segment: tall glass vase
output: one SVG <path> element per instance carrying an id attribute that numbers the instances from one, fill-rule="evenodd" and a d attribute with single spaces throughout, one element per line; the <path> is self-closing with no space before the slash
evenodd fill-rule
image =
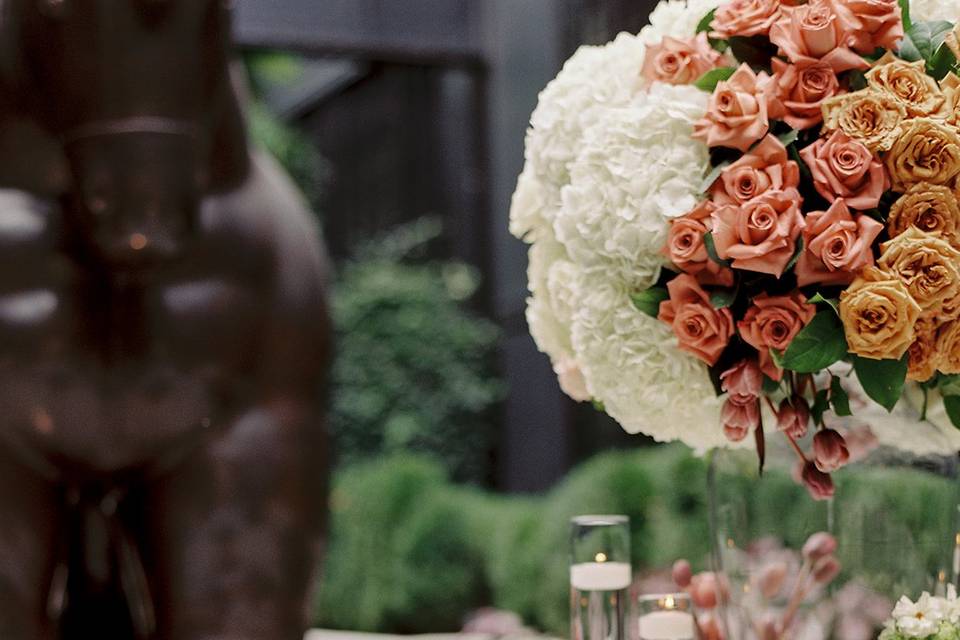
<path id="1" fill-rule="evenodd" d="M 940 594 L 957 581 L 960 564 L 960 491 L 957 455 L 950 452 L 955 436 L 930 421 L 921 421 L 907 404 L 892 415 L 868 413 L 868 404 L 852 418 L 830 425 L 845 432 L 856 462 L 834 473 L 835 495 L 830 501 L 814 501 L 798 480 L 798 453 L 775 433 L 769 435 L 765 468 L 761 477 L 756 452 L 724 450 L 712 453 L 709 481 L 714 560 L 723 588 L 722 618 L 725 637 L 731 640 L 874 640 L 900 595 L 917 596 L 924 590 Z"/>

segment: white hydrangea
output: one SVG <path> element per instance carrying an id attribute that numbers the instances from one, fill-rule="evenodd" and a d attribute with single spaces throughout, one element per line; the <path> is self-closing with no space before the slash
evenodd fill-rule
<path id="1" fill-rule="evenodd" d="M 910 0 L 910 12 L 912 21 L 930 21 L 943 20 L 954 22 L 960 20 L 960 0 Z"/>
<path id="2" fill-rule="evenodd" d="M 648 93 L 641 94 L 627 107 L 595 110 L 596 121 L 584 136 L 577 159 L 570 166 L 570 182 L 561 192 L 561 206 L 553 223 L 556 237 L 566 248 L 571 259 L 587 270 L 603 270 L 634 291 L 644 289 L 655 283 L 664 260 L 661 250 L 666 240 L 669 218 L 684 214 L 696 205 L 704 173 L 709 167 L 708 149 L 702 142 L 692 139 L 693 123 L 704 116 L 708 94 L 693 87 L 656 84 Z"/>
<path id="3" fill-rule="evenodd" d="M 668 326 L 634 309 L 630 299 L 630 291 L 624 284 L 598 274 L 582 281 L 580 304 L 573 323 L 572 340 L 581 368 L 593 397 L 602 402 L 607 413 L 615 419 L 630 433 L 642 432 L 660 441 L 680 440 L 699 451 L 726 444 L 719 421 L 720 400 L 716 395 L 706 367 L 698 360 L 679 350 L 676 339 Z"/>
<path id="4" fill-rule="evenodd" d="M 704 115 L 708 95 L 694 88 L 658 85 L 641 92 L 640 74 L 646 43 L 657 43 L 663 36 L 692 37 L 701 18 L 718 4 L 718 0 L 664 0 L 654 9 L 650 24 L 637 35 L 622 34 L 604 47 L 581 47 L 542 93 L 527 136 L 525 162 L 511 206 L 510 231 L 531 244 L 527 319 L 538 348 L 549 356 L 578 398 L 587 392 L 631 433 L 644 432 L 659 440 L 681 440 L 699 450 L 726 443 L 718 420 L 721 402 L 701 361 L 679 350 L 670 328 L 634 308 L 630 295 L 655 283 L 664 261 L 661 253 L 670 219 L 694 207 L 708 162 L 707 146 L 691 139 L 693 122 Z"/>

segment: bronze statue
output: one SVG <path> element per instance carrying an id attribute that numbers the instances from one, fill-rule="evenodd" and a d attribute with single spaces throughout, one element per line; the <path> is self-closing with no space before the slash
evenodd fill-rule
<path id="1" fill-rule="evenodd" d="M 305 599 L 318 551 L 326 498 L 326 445 L 319 404 L 330 343 L 324 295 L 326 269 L 318 234 L 298 194 L 272 162 L 248 149 L 241 112 L 229 75 L 229 8 L 224 0 L 0 0 L 0 639 L 292 640 L 303 635 Z"/>

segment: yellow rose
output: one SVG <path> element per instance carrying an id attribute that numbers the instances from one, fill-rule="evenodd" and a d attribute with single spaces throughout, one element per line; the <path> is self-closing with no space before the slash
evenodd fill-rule
<path id="1" fill-rule="evenodd" d="M 922 311 L 900 279 L 874 268 L 866 269 L 841 295 L 839 309 L 849 350 L 862 357 L 876 359 L 900 359 L 915 340 L 915 325 Z"/>
<path id="2" fill-rule="evenodd" d="M 929 233 L 941 233 L 945 239 L 957 245 L 957 233 L 960 228 L 960 205 L 955 194 L 947 187 L 925 183 L 919 183 L 914 185 L 892 205 L 887 222 L 887 228 L 891 238 L 897 237 L 912 226 Z"/>
<path id="3" fill-rule="evenodd" d="M 938 358 L 937 369 L 942 373 L 951 375 L 956 374 L 960 374 L 960 320 L 954 320 L 943 325 L 939 330 L 937 336 L 937 342 Z"/>
<path id="4" fill-rule="evenodd" d="M 929 118 L 916 118 L 905 123 L 903 131 L 886 156 L 886 165 L 891 178 L 894 191 L 904 193 L 912 185 L 923 182 L 950 186 L 960 171 L 960 135 L 957 130 L 941 121 Z"/>
<path id="5" fill-rule="evenodd" d="M 960 77 L 952 73 L 948 73 L 940 84 L 945 100 L 939 112 L 935 114 L 937 118 L 942 118 L 948 123 L 956 127 L 960 127 Z"/>
<path id="6" fill-rule="evenodd" d="M 824 131 L 829 132 L 840 130 L 863 144 L 873 152 L 889 150 L 900 134 L 902 123 L 906 117 L 906 110 L 890 96 L 882 92 L 867 89 L 842 95 L 825 100 L 822 105 Z"/>
<path id="7" fill-rule="evenodd" d="M 907 351 L 908 357 L 908 368 L 907 379 L 919 382 L 924 382 L 930 379 L 936 372 L 939 361 L 939 351 L 937 347 L 937 333 L 938 325 L 931 319 L 921 319 L 915 327 L 916 338 Z"/>
<path id="8" fill-rule="evenodd" d="M 925 61 L 907 62 L 896 57 L 888 51 L 866 74 L 869 87 L 888 94 L 906 109 L 907 113 L 913 116 L 927 116 L 938 111 L 944 101 L 944 97 L 934 79 L 926 73 Z"/>
<path id="9" fill-rule="evenodd" d="M 939 234 L 924 232 L 912 226 L 895 238 L 881 245 L 882 254 L 877 264 L 882 270 L 900 279 L 922 310 L 926 312 L 939 309 L 945 301 L 953 299 L 960 291 L 960 252 L 955 249 Z"/>

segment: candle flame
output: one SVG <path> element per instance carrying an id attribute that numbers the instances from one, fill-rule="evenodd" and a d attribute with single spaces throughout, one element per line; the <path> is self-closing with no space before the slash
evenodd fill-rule
<path id="1" fill-rule="evenodd" d="M 607 557 L 605 553 L 601 552 L 600 552 L 596 554 L 595 559 L 597 563 L 602 563 L 607 561 Z"/>
<path id="2" fill-rule="evenodd" d="M 669 595 L 665 598 L 663 607 L 667 610 L 676 608 L 676 601 L 672 595 Z"/>

